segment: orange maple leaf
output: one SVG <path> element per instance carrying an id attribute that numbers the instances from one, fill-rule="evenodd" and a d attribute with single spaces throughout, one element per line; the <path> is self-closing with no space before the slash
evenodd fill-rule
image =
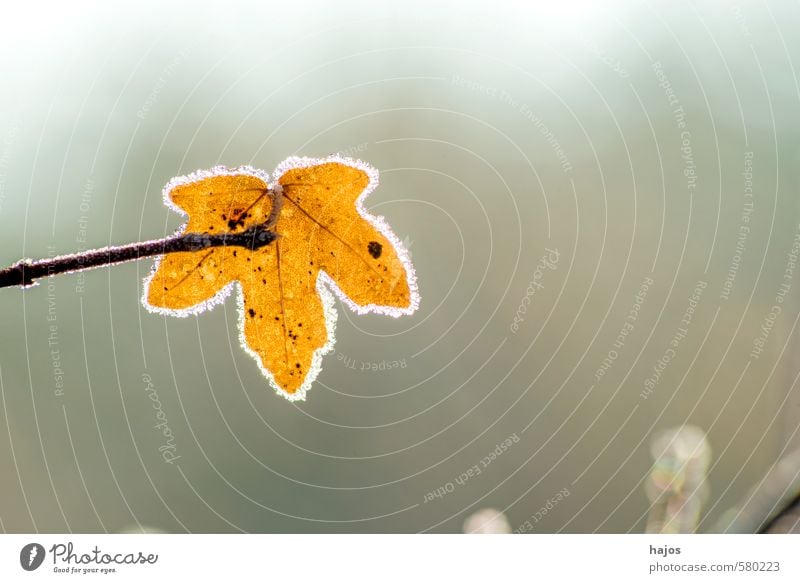
<path id="1" fill-rule="evenodd" d="M 378 184 L 378 171 L 361 161 L 334 156 L 322 159 L 292 157 L 281 163 L 273 175 L 250 167 L 234 169 L 219 167 L 172 179 L 164 189 L 165 204 L 190 219 L 178 232 L 207 233 L 239 233 L 256 225 L 269 223 L 278 236 L 274 243 L 257 249 L 229 246 L 173 253 L 157 258 L 151 274 L 145 280 L 143 303 L 148 310 L 179 317 L 197 314 L 222 302 L 235 288 L 238 292 L 240 340 L 278 393 L 292 400 L 301 399 L 319 372 L 322 355 L 333 349 L 336 314 L 332 292 L 359 315 L 372 312 L 398 317 L 416 311 L 419 301 L 415 275 L 406 250 L 381 217 L 368 214 L 362 203 Z"/>

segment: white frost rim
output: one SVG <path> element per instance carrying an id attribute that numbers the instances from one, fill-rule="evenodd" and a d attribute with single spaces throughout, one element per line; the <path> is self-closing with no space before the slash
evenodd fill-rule
<path id="1" fill-rule="evenodd" d="M 242 348 L 255 359 L 262 373 L 276 392 L 290 401 L 305 400 L 308 391 L 320 372 L 322 357 L 333 349 L 335 342 L 335 330 L 338 314 L 335 305 L 333 293 L 346 305 L 357 314 L 375 313 L 397 317 L 413 314 L 418 308 L 420 300 L 416 275 L 407 250 L 386 222 L 383 216 L 370 214 L 363 205 L 364 200 L 379 184 L 379 173 L 375 168 L 360 160 L 334 155 L 323 158 L 301 157 L 289 157 L 278 165 L 271 180 L 267 172 L 248 166 L 233 168 L 218 166 L 208 170 L 201 170 L 171 179 L 162 190 L 164 205 L 184 217 L 188 217 L 187 213 L 172 201 L 171 195 L 173 188 L 216 176 L 248 175 L 261 179 L 267 187 L 278 185 L 280 177 L 290 170 L 335 162 L 361 170 L 367 174 L 369 181 L 367 186 L 355 201 L 358 214 L 374 227 L 390 242 L 406 272 L 410 296 L 409 308 L 396 308 L 374 304 L 360 305 L 351 300 L 327 273 L 319 271 L 315 288 L 322 302 L 328 340 L 324 346 L 314 351 L 311 365 L 301 386 L 292 395 L 279 386 L 271 372 L 263 365 L 260 355 L 250 348 L 245 339 L 244 299 L 240 282 L 232 281 L 209 299 L 184 309 L 171 309 L 150 305 L 147 300 L 147 293 L 151 282 L 164 256 L 157 256 L 149 274 L 143 282 L 142 304 L 149 312 L 178 317 L 186 317 L 199 314 L 224 302 L 234 289 L 238 291 L 237 298 L 239 338 Z M 185 222 L 175 233 L 183 233 L 186 226 Z"/>

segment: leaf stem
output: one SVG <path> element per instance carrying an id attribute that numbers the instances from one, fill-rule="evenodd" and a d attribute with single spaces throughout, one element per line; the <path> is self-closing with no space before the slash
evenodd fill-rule
<path id="1" fill-rule="evenodd" d="M 20 286 L 25 287 L 34 285 L 36 279 L 64 273 L 69 273 L 138 260 L 142 258 L 177 252 L 194 252 L 213 247 L 238 246 L 254 250 L 270 244 L 279 236 L 269 229 L 270 224 L 266 223 L 252 227 L 239 233 L 225 233 L 217 234 L 195 233 L 176 234 L 162 239 L 105 248 L 40 260 L 22 260 L 7 268 L 0 271 L 0 288 L 5 287 Z"/>

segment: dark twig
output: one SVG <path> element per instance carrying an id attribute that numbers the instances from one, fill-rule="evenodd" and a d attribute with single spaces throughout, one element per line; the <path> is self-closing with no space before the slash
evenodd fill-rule
<path id="1" fill-rule="evenodd" d="M 216 234 L 190 233 L 174 235 L 163 239 L 88 251 L 83 253 L 33 261 L 29 260 L 22 260 L 0 272 L 0 287 L 23 286 L 33 286 L 36 279 L 59 274 L 79 271 L 136 260 L 147 257 L 177 252 L 193 252 L 213 247 L 236 246 L 254 250 L 270 244 L 277 238 L 277 234 L 269 229 L 269 222 L 251 227 L 243 232 Z"/>
<path id="2" fill-rule="evenodd" d="M 782 534 L 791 533 L 800 533 L 800 493 L 790 501 L 776 514 L 767 521 L 757 532 L 769 534 L 772 533 Z"/>

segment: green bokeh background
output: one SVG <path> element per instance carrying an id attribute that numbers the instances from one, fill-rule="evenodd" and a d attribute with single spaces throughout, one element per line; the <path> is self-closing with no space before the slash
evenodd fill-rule
<path id="1" fill-rule="evenodd" d="M 182 221 L 162 204 L 161 188 L 171 177 L 220 164 L 273 169 L 285 156 L 343 153 L 366 160 L 381 171 L 381 185 L 368 201 L 410 248 L 423 300 L 412 318 L 357 317 L 340 304 L 336 344 L 306 402 L 290 403 L 275 394 L 239 344 L 233 300 L 196 318 L 176 319 L 146 313 L 139 298 L 151 261 L 55 278 L 33 289 L 0 289 L 0 526 L 6 531 L 117 531 L 144 526 L 171 532 L 459 532 L 466 516 L 484 506 L 500 508 L 516 528 L 564 487 L 572 493 L 535 525 L 534 532 L 642 532 L 650 504 L 643 490 L 652 462 L 648 444 L 657 430 L 689 423 L 705 429 L 714 454 L 699 531 L 713 531 L 777 460 L 798 446 L 797 331 L 799 272 L 759 358 L 748 356 L 782 281 L 799 223 L 800 88 L 798 77 L 800 6 L 787 2 L 565 3 L 232 2 L 213 6 L 148 2 L 33 5 L 11 9 L 3 24 L 0 105 L 0 255 L 1 263 L 165 236 Z M 667 348 L 698 280 L 707 284 L 690 327 L 652 395 L 642 399 L 643 384 Z M 637 323 L 606 377 L 595 379 L 646 276 L 653 279 Z M 721 298 L 741 230 L 747 152 L 752 152 L 753 212 L 729 298 Z M 143 374 L 150 376 L 175 439 L 177 462 L 165 463 Z M 684 111 L 697 185 L 688 189 L 681 131 L 655 68 L 657 61 Z M 515 433 L 520 441 L 450 494 L 425 503 L 426 494 L 456 479 Z M 557 268 L 546 270 L 516 333 L 510 327 L 547 248 L 559 251 Z M 383 361 L 401 361 L 399 369 L 370 370 Z M 57 386 L 54 357 L 63 377 L 63 393 Z"/>

